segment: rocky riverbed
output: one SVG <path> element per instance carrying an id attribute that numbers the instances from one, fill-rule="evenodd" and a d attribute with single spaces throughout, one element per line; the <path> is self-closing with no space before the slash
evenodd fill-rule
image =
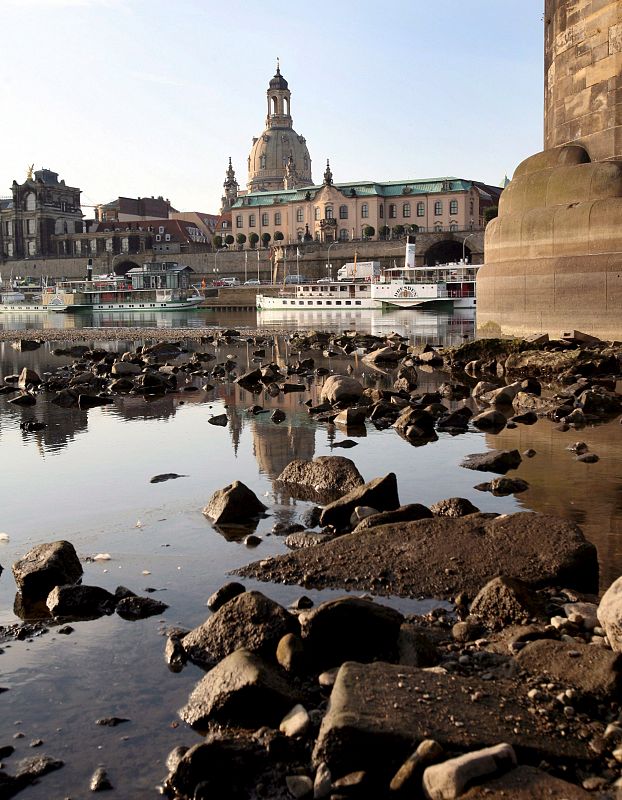
<path id="1" fill-rule="evenodd" d="M 302 524 L 276 530 L 291 552 L 253 561 L 209 600 L 210 614 L 200 625 L 170 628 L 164 655 L 173 673 L 195 665 L 205 671 L 178 712 L 180 719 L 201 734 L 169 754 L 161 790 L 171 798 L 456 798 L 616 798 L 622 761 L 622 580 L 599 586 L 597 552 L 576 523 L 543 513 L 483 514 L 470 500 L 448 496 L 437 504 L 401 503 L 398 476 L 388 472 L 365 482 L 353 457 L 333 456 L 293 460 L 276 479 L 283 491 L 310 504 Z M 403 438 L 405 446 L 433 446 L 441 435 L 459 436 L 473 428 L 495 434 L 545 418 L 553 429 L 577 432 L 569 456 L 589 466 L 599 459 L 580 435 L 594 422 L 619 419 L 622 408 L 622 347 L 578 334 L 557 340 L 482 340 L 449 350 L 410 346 L 401 336 L 290 334 L 288 363 L 268 360 L 269 335 L 234 331 L 157 332 L 154 341 L 123 352 L 107 351 L 72 342 L 58 353 L 75 361 L 47 376 L 25 371 L 4 377 L 0 390 L 24 408 L 34 407 L 43 395 L 67 410 L 105 405 L 118 396 L 150 397 L 184 392 L 192 383 L 234 382 L 249 394 L 248 415 L 271 413 L 268 399 L 296 393 L 314 425 L 333 425 L 354 438 L 365 425 Z M 47 626 L 113 613 L 146 616 L 163 612 L 165 607 L 122 586 L 115 592 L 81 584 L 82 569 L 69 544 L 48 542 L 31 550 L 12 566 L 23 600 L 43 603 Z M 206 503 L 203 515 L 219 530 L 251 528 L 271 509 L 233 474 Z M 526 489 L 511 473 L 536 454 L 529 448 L 473 453 L 462 466 L 494 475 L 480 491 L 513 493 Z M 362 360 L 369 370 L 393 376 L 393 387 L 380 389 L 314 364 L 315 353 Z M 10 768 L 10 752 L 0 786 L 8 798 L 48 769 Z M 232 347 L 245 337 L 257 364 L 243 373 L 233 357 L 220 362 L 211 348 L 215 343 Z M 429 614 L 404 614 L 382 597 L 438 597 L 440 606 Z M 271 599 L 271 583 L 300 586 L 298 601 L 287 607 Z M 435 393 L 419 390 L 420 372 L 439 368 L 446 377 Z M 347 595 L 315 604 L 303 592 L 323 588 L 349 590 Z M 318 402 L 307 397 L 310 379 L 323 383 Z M 247 533 L 247 547 L 261 545 L 261 536 Z M 246 589 L 248 579 L 263 581 L 264 590 Z M 16 346 L 27 351 L 38 343 L 24 339 Z M 180 476 L 170 473 L 153 476 L 157 483 Z M 151 337 L 141 328 L 134 339 L 143 342 Z M 188 353 L 186 339 L 192 338 L 198 346 Z M 106 775 L 92 778 L 103 789 Z M 159 695 L 166 704 L 166 684 Z"/>

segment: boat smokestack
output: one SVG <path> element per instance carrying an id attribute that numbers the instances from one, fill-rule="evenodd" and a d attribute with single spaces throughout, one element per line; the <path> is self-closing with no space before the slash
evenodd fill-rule
<path id="1" fill-rule="evenodd" d="M 88 281 L 92 281 L 93 277 L 93 259 L 89 258 L 87 262 L 86 275 L 86 280 Z"/>

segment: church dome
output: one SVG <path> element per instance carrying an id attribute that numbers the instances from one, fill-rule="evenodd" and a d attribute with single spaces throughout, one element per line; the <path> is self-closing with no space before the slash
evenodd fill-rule
<path id="1" fill-rule="evenodd" d="M 287 174 L 289 187 L 312 185 L 311 168 L 311 160 L 305 138 L 294 131 L 290 108 L 291 93 L 288 88 L 288 84 L 277 65 L 276 75 L 271 79 L 267 92 L 268 113 L 265 130 L 258 138 L 254 138 L 248 161 L 248 179 L 247 186 L 249 191 L 277 191 L 284 188 L 284 180 Z"/>

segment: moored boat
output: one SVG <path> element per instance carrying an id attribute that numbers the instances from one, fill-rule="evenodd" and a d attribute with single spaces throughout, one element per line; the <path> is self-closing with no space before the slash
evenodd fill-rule
<path id="1" fill-rule="evenodd" d="M 86 280 L 77 281 L 62 281 L 58 283 L 54 294 L 42 298 L 50 311 L 74 313 L 82 311 L 96 312 L 103 311 L 152 311 L 183 310 L 195 308 L 201 304 L 204 298 L 190 282 L 191 268 L 174 262 L 151 262 L 129 270 L 124 276 L 92 276 L 92 260 L 88 262 Z"/>

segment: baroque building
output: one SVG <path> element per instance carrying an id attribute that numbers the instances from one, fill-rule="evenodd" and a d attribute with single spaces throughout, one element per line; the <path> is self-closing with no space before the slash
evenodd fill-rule
<path id="1" fill-rule="evenodd" d="M 240 244 L 255 246 L 256 242 L 292 243 L 311 240 L 324 242 L 382 238 L 415 231 L 428 232 L 479 230 L 484 226 L 483 212 L 487 207 L 497 205 L 502 189 L 482 182 L 451 177 L 383 182 L 373 181 L 335 183 L 328 159 L 322 184 L 313 185 L 311 171 L 311 159 L 305 138 L 293 131 L 289 87 L 278 66 L 267 90 L 268 115 L 264 132 L 253 144 L 248 160 L 248 176 L 247 191 L 239 191 L 230 159 L 224 186 L 223 209 L 231 212 L 231 232 Z"/>
<path id="2" fill-rule="evenodd" d="M 64 180 L 59 181 L 57 173 L 47 169 L 41 169 L 33 173 L 31 166 L 24 183 L 20 184 L 13 180 L 11 197 L 0 200 L 0 257 L 5 258 L 21 258 L 42 257 L 56 254 L 54 236 L 62 234 L 82 233 L 84 229 L 83 218 L 80 202 L 81 189 L 66 185 Z"/>

